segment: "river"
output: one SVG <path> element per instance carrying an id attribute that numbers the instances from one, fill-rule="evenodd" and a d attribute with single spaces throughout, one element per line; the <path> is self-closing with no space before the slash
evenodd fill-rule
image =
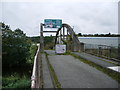
<path id="1" fill-rule="evenodd" d="M 114 46 L 118 46 L 118 38 L 120 41 L 120 36 L 119 38 L 117 37 L 78 37 L 81 43 L 82 42 L 88 44 L 92 44 L 101 45 Z"/>

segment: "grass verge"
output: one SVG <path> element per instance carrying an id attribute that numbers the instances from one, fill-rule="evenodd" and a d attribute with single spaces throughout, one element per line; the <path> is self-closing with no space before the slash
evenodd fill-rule
<path id="1" fill-rule="evenodd" d="M 72 56 L 87 64 L 103 72 L 115 80 L 120 83 L 120 73 L 117 72 L 109 69 L 107 68 L 105 68 L 91 61 L 85 59 L 79 56 L 69 52 L 67 54 Z"/>
<path id="2" fill-rule="evenodd" d="M 45 51 L 46 58 L 49 65 L 49 67 L 51 71 L 56 84 L 57 88 L 59 88 L 61 90 L 62 89 L 59 81 L 58 82 L 58 78 L 55 72 L 53 67 L 50 63 L 48 57 L 49 53 L 48 55 Z"/>

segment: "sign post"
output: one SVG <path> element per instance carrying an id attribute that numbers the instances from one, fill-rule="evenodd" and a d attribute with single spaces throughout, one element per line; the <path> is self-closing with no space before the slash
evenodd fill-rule
<path id="1" fill-rule="evenodd" d="M 41 23 L 41 33 L 40 31 L 41 35 L 41 48 L 43 52 L 44 48 L 43 50 L 44 46 L 44 42 L 43 44 L 44 40 L 43 37 L 43 33 L 55 33 L 58 31 L 43 31 L 43 25 L 45 29 L 46 28 L 62 28 L 62 20 L 60 19 L 44 19 L 44 24 Z M 55 52 L 59 54 L 66 53 L 66 45 L 62 44 L 58 43 L 60 44 L 55 45 Z M 61 39 L 62 39 L 61 35 L 60 38 Z M 60 34 L 63 32 L 59 31 L 62 32 Z"/>

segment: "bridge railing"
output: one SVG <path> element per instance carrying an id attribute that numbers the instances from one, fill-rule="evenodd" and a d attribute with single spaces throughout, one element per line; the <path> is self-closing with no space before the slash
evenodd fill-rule
<path id="1" fill-rule="evenodd" d="M 39 62 L 40 64 L 40 46 L 38 46 L 38 49 L 36 54 L 34 58 L 34 62 L 32 74 L 31 79 L 31 88 L 39 88 L 40 86 L 40 71 L 39 66 L 40 68 L 39 64 L 40 66 Z"/>
<path id="2" fill-rule="evenodd" d="M 120 56 L 118 55 L 118 51 L 120 48 L 120 47 L 116 46 L 117 47 L 113 46 L 102 45 L 88 44 L 84 43 L 84 50 L 82 50 L 86 53 L 92 54 L 98 56 L 106 58 L 115 60 L 119 60 L 120 62 Z"/>

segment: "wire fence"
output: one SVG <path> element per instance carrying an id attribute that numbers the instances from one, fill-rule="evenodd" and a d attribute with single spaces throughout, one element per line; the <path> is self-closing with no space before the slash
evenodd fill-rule
<path id="1" fill-rule="evenodd" d="M 87 53 L 101 57 L 107 58 L 108 59 L 119 60 L 120 62 L 120 57 L 119 53 L 120 49 L 120 45 L 115 47 L 116 46 L 99 45 L 89 44 L 84 43 L 84 50 L 82 50 L 86 53 Z"/>

